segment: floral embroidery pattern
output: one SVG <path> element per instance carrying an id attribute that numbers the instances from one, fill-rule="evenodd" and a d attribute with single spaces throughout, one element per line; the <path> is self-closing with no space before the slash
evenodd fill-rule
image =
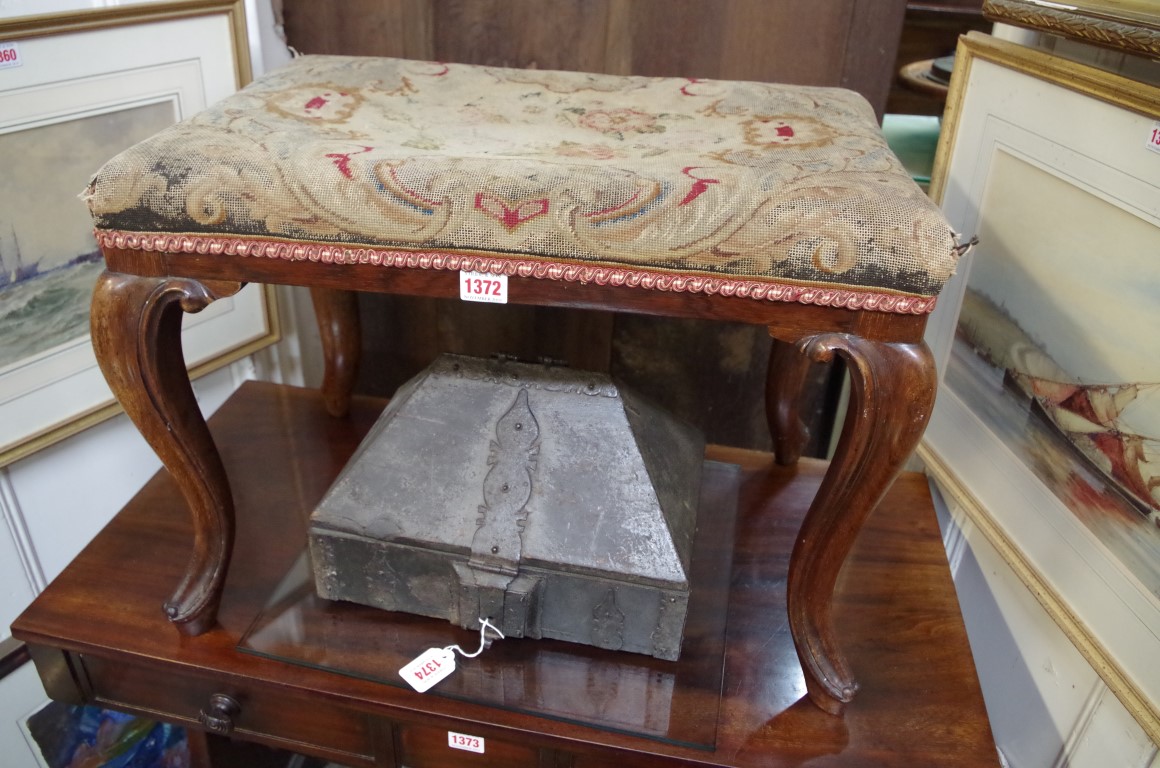
<path id="1" fill-rule="evenodd" d="M 566 157 L 590 158 L 600 160 L 609 160 L 617 156 L 617 151 L 608 145 L 596 144 L 585 145 L 572 142 L 561 142 L 556 150 L 556 154 Z"/>
<path id="2" fill-rule="evenodd" d="M 502 223 L 508 230 L 512 230 L 534 218 L 546 214 L 549 209 L 549 199 L 528 200 L 517 202 L 507 201 L 490 194 L 481 192 L 475 198 L 475 208 L 486 215 Z"/>
<path id="3" fill-rule="evenodd" d="M 688 167 L 681 170 L 683 174 L 693 179 L 693 183 L 689 191 L 679 204 L 681 206 L 687 205 L 695 200 L 708 189 L 710 185 L 720 183 L 719 179 L 711 178 L 704 178 L 694 175 L 692 172 L 699 169 L 695 167 Z"/>
<path id="4" fill-rule="evenodd" d="M 921 301 L 858 300 L 861 307 L 929 306 L 955 266 L 954 238 L 943 216 L 911 180 L 886 145 L 868 103 L 845 90 L 693 79 L 620 77 L 357 57 L 303 56 L 205 111 L 118 155 L 96 174 L 86 196 L 98 229 L 121 233 L 164 233 L 286 242 L 378 252 L 472 253 L 527 263 L 568 264 L 636 275 L 679 275 L 700 285 L 799 286 L 737 293 L 811 302 L 816 296 L 924 296 Z"/>
<path id="5" fill-rule="evenodd" d="M 369 152 L 374 148 L 369 146 L 355 152 L 340 153 L 342 152 L 329 153 L 324 156 L 333 160 L 335 167 L 348 179 L 354 180 L 350 165 L 352 155 Z"/>
<path id="6" fill-rule="evenodd" d="M 605 133 L 625 134 L 630 132 L 641 133 L 657 133 L 665 131 L 665 126 L 657 124 L 656 118 L 649 114 L 633 109 L 627 109 L 597 110 L 587 112 L 579 118 L 580 124 L 588 128 Z"/>
<path id="7" fill-rule="evenodd" d="M 742 122 L 743 138 L 746 144 L 766 148 L 782 146 L 790 146 L 800 149 L 808 147 L 820 147 L 828 145 L 838 137 L 834 128 L 807 117 L 798 117 L 791 119 L 762 116 Z"/>
<path id="8" fill-rule="evenodd" d="M 336 90 L 325 84 L 305 84 L 285 91 L 269 101 L 269 109 L 274 112 L 291 118 L 328 123 L 344 123 L 350 119 L 364 100 L 357 90 Z"/>

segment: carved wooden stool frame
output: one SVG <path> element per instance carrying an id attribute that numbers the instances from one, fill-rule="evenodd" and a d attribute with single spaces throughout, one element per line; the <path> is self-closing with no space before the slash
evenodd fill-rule
<path id="1" fill-rule="evenodd" d="M 868 513 L 875 507 L 920 439 L 933 406 L 936 384 L 934 361 L 922 338 L 928 315 L 858 310 L 697 293 L 685 293 L 510 276 L 509 299 L 512 303 L 561 306 L 764 324 L 775 342 L 767 380 L 767 414 L 779 464 L 796 463 L 806 437 L 796 405 L 810 362 L 843 357 L 851 375 L 851 400 L 835 456 L 797 537 L 789 567 L 787 594 L 790 627 L 811 699 L 824 710 L 838 715 L 858 690 L 832 625 L 830 602 L 839 571 Z M 458 272 L 202 254 L 148 252 L 103 246 L 107 267 L 94 292 L 91 333 L 98 360 L 118 400 L 173 476 L 190 507 L 194 523 L 193 554 L 180 584 L 164 606 L 169 619 L 185 634 L 198 635 L 213 626 L 232 550 L 234 513 L 228 478 L 193 393 L 182 358 L 180 329 L 183 312 L 197 312 L 216 299 L 234 294 L 247 282 L 309 286 L 319 320 L 326 362 L 323 395 L 330 414 L 341 417 L 348 407 L 360 346 L 355 290 L 451 298 L 458 297 Z"/>

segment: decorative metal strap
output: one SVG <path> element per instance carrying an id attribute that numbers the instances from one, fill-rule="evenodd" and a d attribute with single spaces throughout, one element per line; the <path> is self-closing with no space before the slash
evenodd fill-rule
<path id="1" fill-rule="evenodd" d="M 528 513 L 526 506 L 531 496 L 539 449 L 539 425 L 529 405 L 528 390 L 521 387 L 510 409 L 496 423 L 496 439 L 491 443 L 488 461 L 491 468 L 484 480 L 484 504 L 479 507 L 479 526 L 473 538 L 469 565 L 473 568 L 515 576 L 518 572 L 522 546 L 522 532 Z"/>

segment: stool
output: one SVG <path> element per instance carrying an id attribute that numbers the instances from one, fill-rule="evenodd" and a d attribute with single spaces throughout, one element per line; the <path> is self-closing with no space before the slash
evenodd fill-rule
<path id="1" fill-rule="evenodd" d="M 887 148 L 872 109 L 860 96 L 843 90 L 717 81 L 606 76 L 351 57 L 305 56 L 191 118 L 120 154 L 98 172 L 86 194 L 108 269 L 95 289 L 92 310 L 94 348 L 115 395 L 179 484 L 194 516 L 195 538 L 192 562 L 164 609 L 181 631 L 196 635 L 212 626 L 230 556 L 234 518 L 229 483 L 185 374 L 180 343 L 180 317 L 239 290 L 246 281 L 309 286 L 318 312 L 326 357 L 324 400 L 336 416 L 348 406 L 358 346 L 355 290 L 456 298 L 461 270 L 508 275 L 509 301 L 765 324 L 775 341 L 766 396 L 778 462 L 795 463 L 806 438 L 795 405 L 810 361 L 844 357 L 851 373 L 851 403 L 838 448 L 792 552 L 787 589 L 789 619 L 811 699 L 836 714 L 857 690 L 831 624 L 829 602 L 838 574 L 858 530 L 920 438 L 932 408 L 937 376 L 923 336 L 927 316 L 958 255 L 954 234 Z"/>

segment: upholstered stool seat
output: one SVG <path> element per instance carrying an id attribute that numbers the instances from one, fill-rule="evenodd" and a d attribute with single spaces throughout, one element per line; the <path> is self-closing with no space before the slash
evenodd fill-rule
<path id="1" fill-rule="evenodd" d="M 475 268 L 553 279 L 581 280 L 898 312 L 926 312 L 954 266 L 954 241 L 943 217 L 911 180 L 884 142 L 871 106 L 851 91 L 747 83 L 623 77 L 433 64 L 393 59 L 308 56 L 113 159 L 96 177 L 87 198 L 104 243 L 153 250 L 207 251 L 222 257 L 249 256 L 446 269 Z"/>
<path id="2" fill-rule="evenodd" d="M 511 301 L 738 320 L 764 325 L 780 344 L 772 357 L 767 397 L 779 462 L 795 462 L 804 440 L 795 404 L 809 361 L 841 354 L 850 366 L 854 395 L 838 451 L 801 532 L 789 567 L 789 619 L 812 699 L 836 712 L 857 688 L 830 625 L 829 596 L 855 534 L 918 441 L 933 404 L 935 374 L 922 334 L 927 314 L 955 265 L 958 248 L 945 219 L 910 179 L 881 137 L 873 110 L 860 96 L 844 90 L 702 80 L 619 77 L 351 57 L 306 56 L 109 161 L 86 192 L 108 268 L 94 294 L 92 339 L 113 391 L 182 486 L 198 530 L 191 565 L 165 610 L 179 627 L 193 635 L 212 626 L 232 543 L 233 510 L 228 482 L 181 365 L 179 318 L 252 281 L 307 285 L 313 289 L 328 357 L 324 395 L 336 415 L 349 397 L 357 338 L 354 290 L 455 297 L 460 270 L 509 274 Z"/>

